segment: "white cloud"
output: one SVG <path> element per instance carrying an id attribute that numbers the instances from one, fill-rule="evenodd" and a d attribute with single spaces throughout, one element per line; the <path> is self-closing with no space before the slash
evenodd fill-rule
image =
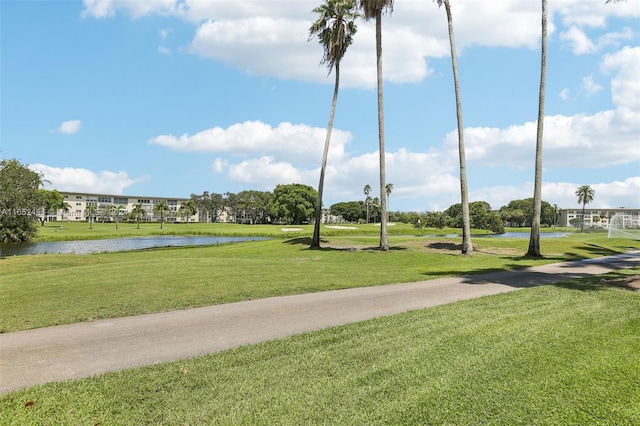
<path id="1" fill-rule="evenodd" d="M 637 208 L 640 204 L 640 176 L 627 178 L 623 181 L 601 182 L 543 182 L 542 191 L 542 199 L 552 204 L 556 204 L 562 208 L 566 209 L 578 206 L 575 190 L 581 185 L 588 184 L 595 190 L 595 196 L 592 206 L 596 208 L 613 208 L 620 207 Z M 489 202 L 493 209 L 498 209 L 513 200 L 533 197 L 533 182 L 526 182 L 518 185 L 507 185 L 487 187 L 471 192 L 469 197 L 473 201 L 481 200 Z"/>
<path id="2" fill-rule="evenodd" d="M 158 52 L 165 55 L 171 55 L 172 52 L 171 49 L 168 48 L 164 46 L 160 45 L 158 47 Z"/>
<path id="3" fill-rule="evenodd" d="M 172 29 L 168 28 L 164 28 L 159 31 L 159 34 L 162 40 L 166 40 L 169 35 L 172 31 Z"/>
<path id="4" fill-rule="evenodd" d="M 595 168 L 631 163 L 639 159 L 628 154 L 638 151 L 638 136 L 640 131 L 637 115 L 625 109 L 612 110 L 589 115 L 578 114 L 574 116 L 555 115 L 545 117 L 544 135 L 544 153 L 543 166 L 547 169 L 554 169 L 570 167 Z M 466 159 L 470 164 L 494 167 L 509 167 L 521 169 L 528 169 L 533 167 L 536 132 L 536 122 L 528 122 L 522 125 L 511 126 L 505 129 L 493 128 L 465 128 Z M 445 148 L 453 156 L 457 151 L 457 132 L 453 131 L 446 135 Z"/>
<path id="5" fill-rule="evenodd" d="M 326 129 L 314 127 L 303 124 L 295 124 L 284 122 L 275 127 L 259 121 L 247 121 L 242 123 L 237 123 L 226 128 L 216 127 L 199 132 L 193 135 L 184 134 L 179 137 L 171 135 L 161 135 L 154 138 L 149 142 L 180 151 L 194 151 L 220 153 L 226 153 L 236 156 L 256 155 L 260 156 L 275 155 L 282 160 L 300 163 L 320 164 L 326 136 Z M 334 128 L 332 132 L 329 154 L 329 158 L 333 160 L 345 157 L 345 147 L 352 139 L 351 133 Z"/>
<path id="6" fill-rule="evenodd" d="M 117 10 L 125 10 L 133 19 L 137 19 L 147 15 L 153 14 L 166 15 L 174 14 L 178 12 L 178 5 L 176 0 L 83 0 L 84 8 L 81 14 L 82 17 L 105 18 L 114 16 Z"/>
<path id="7" fill-rule="evenodd" d="M 583 30 L 575 26 L 571 26 L 567 31 L 561 33 L 560 38 L 567 43 L 574 54 L 578 55 L 595 53 L 608 46 L 618 46 L 622 40 L 631 40 L 634 36 L 633 31 L 629 28 L 625 28 L 619 32 L 610 32 L 598 38 L 596 42 L 593 42 L 586 34 Z"/>
<path id="8" fill-rule="evenodd" d="M 558 95 L 561 99 L 565 101 L 569 99 L 570 95 L 570 90 L 567 88 L 566 88 L 562 90 Z"/>
<path id="9" fill-rule="evenodd" d="M 546 185 L 547 191 L 552 199 L 559 200 L 555 203 L 565 208 L 577 207 L 579 206 L 575 192 L 579 185 L 588 184 L 595 190 L 595 196 L 592 205 L 595 207 L 607 208 L 626 207 L 632 208 L 637 207 L 640 203 L 640 176 L 627 178 L 623 181 L 603 182 L 583 182 L 569 183 L 563 182 Z"/>
<path id="10" fill-rule="evenodd" d="M 313 173 L 307 170 L 299 169 L 290 163 L 282 161 L 275 161 L 273 157 L 266 156 L 260 158 L 243 161 L 237 164 L 232 164 L 228 166 L 227 178 L 235 182 L 241 184 L 248 184 L 248 187 L 258 187 L 264 190 L 271 190 L 278 184 L 300 183 L 309 182 Z"/>
<path id="11" fill-rule="evenodd" d="M 582 78 L 582 88 L 584 92 L 586 92 L 587 96 L 590 96 L 598 92 L 603 89 L 603 87 L 594 81 L 593 77 L 594 76 L 590 75 Z"/>
<path id="12" fill-rule="evenodd" d="M 570 46 L 573 53 L 577 55 L 585 54 L 589 53 L 593 53 L 597 50 L 596 46 L 586 35 L 583 31 L 575 26 L 573 26 L 565 32 L 561 33 L 561 39 L 567 42 Z"/>
<path id="13" fill-rule="evenodd" d="M 308 42 L 308 28 L 315 17 L 311 11 L 315 5 L 309 2 L 259 0 L 239 2 L 163 1 L 86 0 L 83 15 L 98 18 L 113 16 L 117 10 L 124 10 L 135 19 L 148 14 L 174 14 L 196 25 L 195 35 L 187 50 L 192 53 L 226 63 L 251 75 L 264 75 L 287 79 L 322 82 L 333 82 L 327 76 L 326 67 L 318 66 L 323 50 L 315 41 Z M 386 54 L 384 76 L 387 80 L 400 83 L 421 81 L 431 73 L 426 59 L 449 55 L 448 38 L 445 13 L 430 2 L 403 2 L 396 4 L 393 14 L 384 16 L 384 31 L 383 50 Z M 459 51 L 470 45 L 521 47 L 536 48 L 539 42 L 539 6 L 515 0 L 504 0 L 489 8 L 474 0 L 460 0 L 453 7 L 457 31 L 456 36 Z M 360 20 L 354 42 L 344 60 L 341 83 L 343 87 L 375 88 L 375 48 L 374 23 Z M 553 21 L 549 31 L 553 33 Z"/>
<path id="14" fill-rule="evenodd" d="M 630 47 L 626 46 L 621 50 L 612 54 L 605 55 L 602 61 L 601 66 L 603 70 L 608 73 L 616 73 L 612 79 L 611 84 L 611 89 L 613 101 L 618 107 L 627 108 L 637 115 L 640 114 L 640 78 L 637 77 L 640 75 L 640 47 Z M 636 130 L 640 121 L 636 121 Z"/>
<path id="15" fill-rule="evenodd" d="M 237 2 L 226 1 L 176 0 L 84 0 L 83 17 L 104 18 L 114 16 L 118 10 L 124 11 L 134 19 L 153 14 L 177 16 L 195 25 L 195 34 L 186 51 L 228 64 L 251 75 L 275 76 L 279 78 L 331 83 L 334 79 L 327 79 L 326 67 L 318 66 L 322 53 L 321 47 L 314 41 L 308 42 L 308 28 L 315 17 L 311 11 L 315 5 L 310 2 L 294 2 L 283 0 L 257 0 Z M 384 79 L 400 83 L 421 81 L 431 73 L 426 60 L 448 55 L 448 35 L 444 11 L 431 2 L 397 2 L 393 13 L 384 17 L 383 51 L 385 55 Z M 502 0 L 489 7 L 476 0 L 458 0 L 452 6 L 458 49 L 461 54 L 466 46 L 519 47 L 537 48 L 540 40 L 540 7 L 538 2 L 523 2 L 519 0 Z M 604 35 L 595 44 L 585 33 L 583 28 L 604 27 L 607 17 L 639 17 L 640 13 L 638 2 L 630 1 L 605 6 L 603 1 L 566 0 L 550 6 L 549 34 L 554 32 L 554 15 L 559 15 L 567 29 L 561 35 L 577 54 L 592 53 L 604 46 L 634 37 L 631 29 Z M 374 23 L 360 20 L 354 42 L 344 59 L 342 86 L 371 88 L 375 86 L 375 52 Z M 160 33 L 163 40 L 168 36 L 168 30 L 163 28 Z M 162 47 L 158 51 L 167 54 L 166 48 Z"/>
<path id="16" fill-rule="evenodd" d="M 116 172 L 110 171 L 105 171 L 95 172 L 87 169 L 67 167 L 62 168 L 54 167 L 42 164 L 31 164 L 28 168 L 43 174 L 43 179 L 50 183 L 51 188 L 61 191 L 71 191 L 92 193 L 123 194 L 125 189 L 135 183 L 142 182 L 148 178 L 144 177 L 134 179 L 129 177 L 127 173 L 123 171 Z"/>
<path id="17" fill-rule="evenodd" d="M 605 27 L 606 21 L 609 17 L 627 18 L 636 17 L 640 17 L 640 4 L 636 1 L 624 1 L 613 4 L 607 4 L 603 1 L 564 0 L 561 2 L 550 2 L 550 10 L 560 16 L 564 25 L 569 26 L 575 25 L 580 27 L 601 28 Z"/>
<path id="18" fill-rule="evenodd" d="M 625 28 L 619 32 L 614 32 L 608 33 L 599 38 L 598 43 L 598 47 L 602 48 L 606 46 L 617 46 L 624 40 L 632 40 L 635 35 L 633 31 L 629 28 Z"/>
<path id="19" fill-rule="evenodd" d="M 71 120 L 63 122 L 55 131 L 55 132 L 65 134 L 74 134 L 78 132 L 81 128 L 81 121 L 77 119 L 75 120 Z"/>

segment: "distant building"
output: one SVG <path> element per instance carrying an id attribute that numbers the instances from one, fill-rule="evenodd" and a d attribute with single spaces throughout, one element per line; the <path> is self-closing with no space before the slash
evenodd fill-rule
<path id="1" fill-rule="evenodd" d="M 95 208 L 94 219 L 108 221 L 113 220 L 104 212 L 111 206 L 122 206 L 120 216 L 122 220 L 131 212 L 135 205 L 140 204 L 146 213 L 145 216 L 141 217 L 139 221 L 160 221 L 160 216 L 154 213 L 153 208 L 158 203 L 163 200 L 167 203 L 169 210 L 167 214 L 164 218 L 166 222 L 181 222 L 186 220 L 178 216 L 178 210 L 183 202 L 189 200 L 189 198 L 174 198 L 142 196 L 133 196 L 102 194 L 67 192 L 58 191 L 63 195 L 65 202 L 69 204 L 69 211 L 65 213 L 64 219 L 68 221 L 81 221 L 87 219 L 87 207 L 92 206 Z M 58 221 L 62 220 L 62 211 L 58 211 L 56 215 L 50 215 L 47 219 L 50 221 Z M 198 215 L 197 213 L 186 219 L 190 222 L 198 222 Z"/>
<path id="2" fill-rule="evenodd" d="M 589 228 L 609 228 L 611 218 L 617 214 L 622 214 L 625 227 L 630 228 L 640 227 L 640 209 L 630 209 L 622 208 L 602 209 L 593 209 L 585 208 L 583 219 L 582 214 L 582 208 L 562 210 L 559 225 L 564 227 L 575 226 L 579 227 L 584 218 L 584 227 Z"/>

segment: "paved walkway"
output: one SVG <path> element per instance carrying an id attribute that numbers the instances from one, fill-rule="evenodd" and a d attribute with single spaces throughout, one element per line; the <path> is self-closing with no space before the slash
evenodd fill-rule
<path id="1" fill-rule="evenodd" d="M 625 254 L 581 261 L 550 264 L 519 271 L 437 279 L 427 281 L 270 298 L 163 313 L 105 320 L 10 333 L 0 334 L 0 394 L 48 382 L 87 377 L 95 374 L 182 359 L 323 328 L 489 295 L 496 294 L 572 278 L 589 276 L 640 265 L 640 250 Z"/>

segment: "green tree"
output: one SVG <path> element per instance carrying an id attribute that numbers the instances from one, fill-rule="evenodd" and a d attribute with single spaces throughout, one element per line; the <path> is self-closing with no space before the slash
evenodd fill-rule
<path id="1" fill-rule="evenodd" d="M 427 212 L 424 217 L 421 223 L 424 227 L 442 229 L 448 225 L 450 220 L 449 216 L 443 212 L 436 211 L 438 212 Z"/>
<path id="2" fill-rule="evenodd" d="M 345 54 L 348 47 L 352 44 L 354 36 L 357 30 L 355 19 L 357 15 L 355 11 L 355 0 L 325 0 L 324 4 L 312 10 L 319 16 L 309 29 L 310 39 L 316 37 L 324 49 L 323 57 L 320 63 L 327 64 L 330 73 L 335 67 L 335 80 L 332 104 L 324 147 L 318 187 L 318 197 L 315 209 L 314 233 L 312 239 L 311 248 L 320 248 L 320 228 L 324 180 L 331 135 L 339 89 L 340 63 Z"/>
<path id="3" fill-rule="evenodd" d="M 197 209 L 196 202 L 191 199 L 182 202 L 178 210 L 178 213 L 182 220 L 186 222 L 188 228 L 188 226 L 191 218 L 195 213 Z"/>
<path id="4" fill-rule="evenodd" d="M 65 202 L 63 202 L 59 209 L 61 212 L 61 228 L 64 228 L 64 218 L 66 213 L 69 213 L 71 206 L 69 203 Z"/>
<path id="5" fill-rule="evenodd" d="M 393 184 L 391 183 L 387 183 L 385 187 L 385 191 L 387 203 L 387 210 L 389 211 L 389 208 L 388 210 L 390 196 L 392 192 L 393 188 Z M 391 220 L 391 216 L 390 212 L 389 212 L 388 219 L 389 223 Z"/>
<path id="6" fill-rule="evenodd" d="M 546 79 L 546 60 L 547 38 L 547 0 L 541 0 L 542 5 L 541 22 L 542 32 L 541 39 L 541 74 L 539 92 L 538 114 L 536 143 L 534 188 L 533 203 L 534 212 L 531 227 L 530 239 L 527 253 L 526 254 L 530 256 L 541 257 L 540 242 L 540 234 L 542 202 L 542 155 L 544 116 L 545 91 Z"/>
<path id="7" fill-rule="evenodd" d="M 139 204 L 135 204 L 130 213 L 131 217 L 136 221 L 137 225 L 137 229 L 141 229 L 139 225 L 141 217 L 145 217 L 147 213 L 142 204 L 138 203 Z"/>
<path id="8" fill-rule="evenodd" d="M 40 212 L 39 218 L 41 222 L 41 226 L 44 226 L 47 216 L 52 212 L 56 212 L 62 208 L 65 203 L 63 195 L 56 190 L 39 189 L 38 192 Z"/>
<path id="9" fill-rule="evenodd" d="M 160 217 L 160 228 L 163 229 L 163 225 L 165 216 L 170 210 L 166 200 L 160 200 L 160 201 L 156 203 L 153 207 L 153 212 L 154 214 L 158 214 Z"/>
<path id="10" fill-rule="evenodd" d="M 366 215 L 363 201 L 352 201 L 350 202 L 343 202 L 334 204 L 330 208 L 332 215 L 339 216 L 343 219 L 348 222 L 357 222 L 361 219 L 365 219 Z"/>
<path id="11" fill-rule="evenodd" d="M 273 194 L 265 191 L 249 190 L 244 190 L 234 196 L 234 203 L 236 214 L 244 214 L 245 219 L 248 219 L 251 224 L 262 223 L 268 223 L 270 220 L 270 205 L 273 199 Z"/>
<path id="12" fill-rule="evenodd" d="M 206 190 L 202 195 L 191 194 L 191 200 L 195 202 L 197 211 L 200 211 L 200 220 L 204 222 L 217 222 L 224 211 L 226 204 L 226 202 L 222 194 L 216 193 L 210 193 Z"/>
<path id="13" fill-rule="evenodd" d="M 464 129 L 459 80 L 456 50 L 451 10 L 449 0 L 435 0 L 439 6 L 444 5 L 447 17 L 450 48 L 452 63 L 455 96 L 458 134 L 458 144 L 460 171 L 461 202 L 462 218 L 462 246 L 461 253 L 464 255 L 473 255 L 473 247 L 471 239 L 471 225 L 468 196 L 468 188 L 466 172 L 466 164 L 464 138 Z"/>
<path id="14" fill-rule="evenodd" d="M 381 214 L 380 199 L 377 197 L 373 197 L 375 198 L 371 199 L 369 204 L 370 206 L 370 211 L 372 219 L 373 222 L 376 223 Z"/>
<path id="15" fill-rule="evenodd" d="M 315 189 L 307 185 L 299 184 L 295 184 L 277 185 L 273 193 L 273 199 L 271 209 L 275 215 L 279 217 L 288 223 L 301 224 L 313 217 L 315 212 L 315 202 L 317 199 L 317 193 Z"/>
<path id="16" fill-rule="evenodd" d="M 0 242 L 21 242 L 28 241 L 37 234 L 37 220 L 41 213 L 41 202 L 38 190 L 42 184 L 42 176 L 14 159 L 0 161 Z"/>
<path id="17" fill-rule="evenodd" d="M 470 219 L 474 228 L 479 229 L 490 229 L 489 225 L 491 218 L 491 209 L 490 205 L 486 202 L 482 201 L 472 202 L 469 206 L 470 212 Z M 461 219 L 462 222 L 462 216 Z"/>
<path id="18" fill-rule="evenodd" d="M 556 204 L 554 204 L 549 211 L 548 215 L 548 219 L 550 226 L 554 227 L 558 226 L 560 219 L 561 215 L 561 211 L 560 207 Z"/>
<path id="19" fill-rule="evenodd" d="M 592 189 L 590 185 L 582 185 L 576 190 L 575 194 L 578 200 L 578 204 L 582 204 L 582 210 L 581 231 L 584 231 L 584 227 L 585 209 L 586 205 L 592 202 L 595 196 L 595 190 Z"/>
<path id="20" fill-rule="evenodd" d="M 366 215 L 366 223 L 369 223 L 370 221 L 369 211 L 369 207 L 371 199 L 370 195 L 371 191 L 371 187 L 368 183 L 364 188 L 365 199 Z"/>
<path id="21" fill-rule="evenodd" d="M 385 149 L 384 130 L 383 93 L 382 68 L 382 16 L 383 12 L 392 12 L 393 8 L 393 0 L 358 0 L 358 4 L 362 8 L 365 20 L 375 19 L 376 47 L 377 89 L 378 115 L 380 178 L 380 195 L 384 194 L 386 183 Z M 380 243 L 379 250 L 384 251 L 389 250 L 387 227 L 387 209 L 385 197 L 382 195 L 380 206 L 381 219 L 380 228 Z"/>
<path id="22" fill-rule="evenodd" d="M 85 209 L 85 216 L 87 217 L 89 224 L 89 229 L 92 229 L 93 222 L 95 217 L 97 213 L 97 207 L 94 205 L 88 204 Z"/>
<path id="23" fill-rule="evenodd" d="M 113 218 L 115 223 L 115 228 L 118 229 L 119 219 L 122 213 L 122 210 L 126 210 L 125 206 L 121 205 L 111 205 L 106 208 L 106 215 L 109 217 Z"/>
<path id="24" fill-rule="evenodd" d="M 526 216 L 524 212 L 520 209 L 501 208 L 500 213 L 501 218 L 504 222 L 508 222 L 510 226 L 514 226 L 521 227 L 526 220 Z"/>

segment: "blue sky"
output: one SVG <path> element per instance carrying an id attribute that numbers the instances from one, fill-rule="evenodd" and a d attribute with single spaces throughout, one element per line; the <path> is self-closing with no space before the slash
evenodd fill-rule
<path id="1" fill-rule="evenodd" d="M 318 1 L 221 1 L 162 0 L 0 1 L 1 65 L 0 156 L 18 159 L 38 171 L 58 190 L 187 198 L 191 193 L 269 190 L 282 183 L 302 183 L 317 187 L 334 79 L 320 63 L 322 47 L 307 37 Z M 592 207 L 640 207 L 640 2 L 629 1 L 606 5 L 604 0 L 549 0 L 549 32 L 543 168 L 543 199 L 566 208 L 578 207 L 574 192 L 579 185 L 590 184 L 597 193 Z M 480 0 L 452 0 L 461 84 L 470 199 L 488 201 L 496 210 L 511 200 L 532 197 L 540 59 L 540 1 L 503 0 L 489 8 Z M 459 201 L 456 117 L 445 11 L 430 1 L 397 0 L 393 14 L 383 17 L 383 53 L 387 182 L 393 183 L 390 210 L 440 211 Z M 379 195 L 374 25 L 360 21 L 356 38 L 342 62 L 340 90 L 326 178 L 324 204 L 364 199 L 363 186 L 371 184 L 373 197 Z"/>

